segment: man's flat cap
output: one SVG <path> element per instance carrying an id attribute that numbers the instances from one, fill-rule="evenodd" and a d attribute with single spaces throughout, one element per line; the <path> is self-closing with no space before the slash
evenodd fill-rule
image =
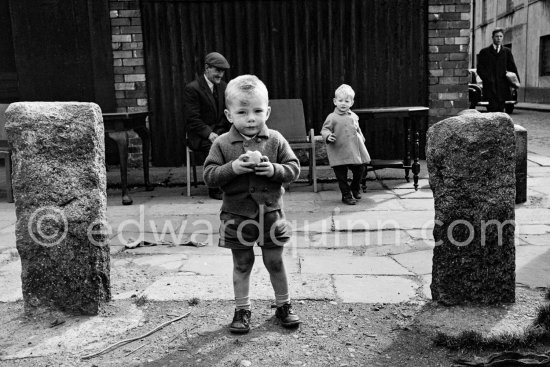
<path id="1" fill-rule="evenodd" d="M 216 67 L 220 69 L 228 69 L 231 67 L 230 66 L 228 62 L 224 57 L 224 56 L 219 53 L 215 52 L 214 52 L 207 54 L 205 58 L 205 63 L 212 66 Z"/>

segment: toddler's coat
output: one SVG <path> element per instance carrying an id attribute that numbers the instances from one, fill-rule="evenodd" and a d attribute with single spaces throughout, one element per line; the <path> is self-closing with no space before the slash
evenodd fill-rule
<path id="1" fill-rule="evenodd" d="M 321 133 L 325 141 L 331 133 L 336 136 L 336 141 L 331 143 L 327 143 L 326 148 L 330 166 L 353 165 L 369 163 L 371 159 L 369 154 L 365 146 L 365 139 L 358 124 L 358 116 L 350 110 L 343 114 L 335 108 L 335 111 L 327 116 L 322 128 Z"/>

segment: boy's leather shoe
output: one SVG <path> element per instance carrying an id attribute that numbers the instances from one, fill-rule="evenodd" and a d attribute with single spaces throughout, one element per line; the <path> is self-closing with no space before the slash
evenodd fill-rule
<path id="1" fill-rule="evenodd" d="M 230 332 L 242 334 L 250 332 L 250 325 L 251 311 L 243 309 L 236 309 L 233 320 L 229 328 Z"/>
<path id="2" fill-rule="evenodd" d="M 222 192 L 220 189 L 216 188 L 212 189 L 208 189 L 209 197 L 218 200 L 222 200 L 223 198 Z"/>
<path id="3" fill-rule="evenodd" d="M 353 190 L 352 193 L 353 198 L 357 199 L 358 200 L 362 198 L 362 196 L 359 190 Z"/>
<path id="4" fill-rule="evenodd" d="M 342 202 L 348 205 L 356 205 L 356 201 L 350 193 L 349 193 L 342 196 Z"/>
<path id="5" fill-rule="evenodd" d="M 287 327 L 293 327 L 298 326 L 301 322 L 299 317 L 293 312 L 292 307 L 290 303 L 286 303 L 280 307 L 277 307 L 275 315 L 281 322 L 282 326 Z"/>

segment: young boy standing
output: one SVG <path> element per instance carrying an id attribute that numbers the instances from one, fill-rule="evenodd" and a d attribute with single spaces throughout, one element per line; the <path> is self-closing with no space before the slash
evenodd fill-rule
<path id="1" fill-rule="evenodd" d="M 349 205 L 355 205 L 357 199 L 361 199 L 360 188 L 360 183 L 365 168 L 364 164 L 370 163 L 370 156 L 365 146 L 365 140 L 358 123 L 358 116 L 349 109 L 353 106 L 355 93 L 353 89 L 347 84 L 343 84 L 336 89 L 333 101 L 335 108 L 334 112 L 328 115 L 321 130 L 321 134 L 326 142 L 329 162 L 335 173 L 342 195 L 342 202 Z M 347 177 L 348 169 L 352 170 L 353 176 L 351 185 L 348 184 Z"/>
<path id="2" fill-rule="evenodd" d="M 270 275 L 270 279 L 274 290 L 277 309 L 276 316 L 284 327 L 297 326 L 301 321 L 293 311 L 290 301 L 287 277 L 282 255 L 285 243 L 290 239 L 290 230 L 284 216 L 282 196 L 284 192 L 282 184 L 292 182 L 298 178 L 300 169 L 298 160 L 284 137 L 276 131 L 267 128 L 266 122 L 270 114 L 267 88 L 256 76 L 242 75 L 230 81 L 225 91 L 226 105 L 225 115 L 232 125 L 229 132 L 222 135 L 214 141 L 204 165 L 204 181 L 210 187 L 221 187 L 223 194 L 223 200 L 220 217 L 221 221 L 219 246 L 231 249 L 233 260 L 233 281 L 236 307 L 234 317 L 229 329 L 235 333 L 246 333 L 250 330 L 251 304 L 249 295 L 250 275 L 255 259 L 253 249 L 254 244 L 258 243 L 261 248 L 263 261 Z M 261 155 L 262 160 L 250 158 Z"/>

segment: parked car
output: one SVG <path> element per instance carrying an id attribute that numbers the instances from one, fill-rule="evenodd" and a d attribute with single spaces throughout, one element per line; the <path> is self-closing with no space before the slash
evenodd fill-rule
<path id="1" fill-rule="evenodd" d="M 469 69 L 470 78 L 469 87 L 469 95 L 470 109 L 474 109 L 478 106 L 483 106 L 487 109 L 488 103 L 484 96 L 483 91 L 482 79 L 478 75 L 476 69 Z M 517 102 L 517 89 L 511 87 L 512 100 L 506 101 L 505 104 L 505 112 L 512 115 L 515 105 Z"/>

